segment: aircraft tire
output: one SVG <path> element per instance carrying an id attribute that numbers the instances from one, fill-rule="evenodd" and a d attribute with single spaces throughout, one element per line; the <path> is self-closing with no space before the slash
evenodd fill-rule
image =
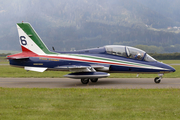
<path id="1" fill-rule="evenodd" d="M 87 78 L 82 78 L 81 81 L 82 84 L 88 84 L 89 83 L 89 79 Z"/>
<path id="2" fill-rule="evenodd" d="M 157 76 L 154 80 L 154 82 L 158 84 L 159 83 L 161 82 L 161 79 L 158 77 Z"/>
<path id="3" fill-rule="evenodd" d="M 90 81 L 94 83 L 98 81 L 98 78 L 93 78 L 95 79 L 89 79 L 92 80 Z"/>

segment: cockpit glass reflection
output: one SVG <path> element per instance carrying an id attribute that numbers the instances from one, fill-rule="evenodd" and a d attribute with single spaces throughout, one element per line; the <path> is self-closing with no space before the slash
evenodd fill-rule
<path id="1" fill-rule="evenodd" d="M 133 59 L 142 60 L 143 60 L 145 53 L 145 52 L 139 49 L 131 47 L 127 47 L 127 49 L 129 52 L 129 56 L 128 57 Z"/>
<path id="2" fill-rule="evenodd" d="M 147 54 L 146 53 L 145 51 L 132 47 L 117 45 L 108 45 L 110 46 L 105 46 L 106 51 L 108 54 L 117 55 L 115 56 L 120 56 L 132 59 L 141 60 L 147 61 L 150 62 L 156 61 L 154 58 Z"/>
<path id="3" fill-rule="evenodd" d="M 126 55 L 125 46 L 106 46 L 106 52 L 109 54 L 113 54 L 114 55 L 126 57 Z"/>
<path id="4" fill-rule="evenodd" d="M 146 61 L 151 62 L 156 61 L 154 58 L 147 54 L 146 55 L 144 59 Z"/>

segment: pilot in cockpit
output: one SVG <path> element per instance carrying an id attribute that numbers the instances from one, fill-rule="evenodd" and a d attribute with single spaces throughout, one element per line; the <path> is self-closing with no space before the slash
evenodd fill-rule
<path id="1" fill-rule="evenodd" d="M 140 53 L 137 53 L 134 58 L 137 59 L 141 59 L 141 57 L 142 57 Z"/>

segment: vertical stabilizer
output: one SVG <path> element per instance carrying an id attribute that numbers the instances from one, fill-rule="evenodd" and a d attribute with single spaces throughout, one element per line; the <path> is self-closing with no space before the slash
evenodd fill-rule
<path id="1" fill-rule="evenodd" d="M 32 26 L 28 23 L 17 23 L 17 27 L 19 35 L 20 44 L 22 48 L 22 51 L 25 52 L 31 52 L 35 53 L 39 55 L 51 54 L 55 54 L 53 52 L 49 51 L 49 49 L 47 47 L 35 31 Z"/>

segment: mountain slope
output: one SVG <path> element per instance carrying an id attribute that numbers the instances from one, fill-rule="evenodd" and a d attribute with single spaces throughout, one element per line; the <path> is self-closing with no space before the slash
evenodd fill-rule
<path id="1" fill-rule="evenodd" d="M 25 0 L 27 1 L 20 0 L 16 1 L 6 0 L 7 1 L 0 0 L 0 16 L 4 19 L 0 19 L 0 49 L 9 50 L 20 50 L 17 32 L 15 24 L 18 22 L 25 21 L 30 22 L 35 29 L 50 49 L 53 45 L 57 50 L 67 51 L 73 49 L 80 49 L 92 47 L 96 47 L 105 45 L 110 44 L 120 44 L 129 45 L 133 46 L 141 44 L 146 45 L 153 45 L 157 46 L 168 47 L 172 45 L 180 44 L 180 35 L 176 33 L 167 31 L 166 28 L 170 26 L 180 26 L 179 21 L 179 17 L 177 17 L 179 8 L 175 6 L 180 2 L 177 0 L 172 1 L 174 2 L 169 2 L 169 0 L 158 0 L 154 1 L 146 0 L 147 1 L 141 0 L 84 0 L 60 0 L 62 1 L 56 0 Z M 165 8 L 161 8 L 164 4 Z"/>

